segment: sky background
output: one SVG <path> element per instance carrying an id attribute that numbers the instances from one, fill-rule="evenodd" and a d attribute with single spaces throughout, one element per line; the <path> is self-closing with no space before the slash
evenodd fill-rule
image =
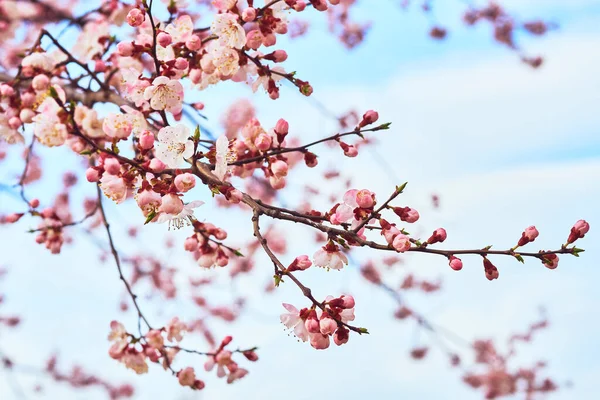
<path id="1" fill-rule="evenodd" d="M 600 1 L 504 0 L 507 9 L 523 19 L 539 17 L 560 23 L 560 29 L 542 38 L 517 37 L 527 53 L 544 55 L 545 66 L 535 71 L 519 62 L 514 53 L 493 42 L 488 26 L 465 27 L 460 23 L 461 1 L 435 2 L 434 19 L 451 29 L 446 41 L 437 42 L 427 38 L 428 19 L 416 10 L 404 12 L 391 1 L 366 1 L 353 12 L 357 19 L 374 22 L 364 44 L 348 52 L 326 30 L 324 16 L 305 12 L 313 27 L 309 36 L 290 42 L 286 67 L 314 85 L 314 98 L 336 114 L 352 109 L 377 109 L 382 122 L 392 121 L 392 129 L 374 134 L 380 142 L 354 159 L 322 156 L 318 169 L 298 173 L 297 181 L 314 182 L 326 169 L 335 167 L 352 176 L 356 187 L 367 187 L 384 199 L 396 183 L 410 182 L 402 201 L 420 210 L 423 233 L 443 225 L 449 233 L 443 248 L 512 247 L 524 228 L 535 223 L 541 233 L 531 250 L 559 248 L 574 222 L 584 217 L 593 228 L 579 246 L 587 249 L 581 258 L 562 256 L 558 269 L 550 271 L 534 260 L 522 265 L 510 259 L 492 259 L 500 271 L 500 280 L 486 281 L 478 257 L 464 258 L 465 268 L 459 273 L 449 270 L 446 260 L 427 255 L 407 256 L 406 268 L 423 276 L 443 279 L 443 291 L 434 295 L 407 293 L 407 301 L 433 321 L 467 340 L 490 337 L 502 341 L 515 331 L 522 332 L 538 317 L 538 307 L 545 306 L 551 327 L 537 336 L 533 345 L 519 347 L 519 359 L 525 367 L 541 359 L 549 362 L 547 373 L 560 384 L 572 380 L 573 386 L 547 397 L 551 399 L 597 399 L 597 378 L 600 374 L 598 268 L 600 249 L 596 227 L 600 225 L 598 201 L 600 194 L 600 75 Z M 350 292 L 357 300 L 355 324 L 369 328 L 371 336 L 352 336 L 347 345 L 318 352 L 286 333 L 279 321 L 282 300 L 303 307 L 303 298 L 294 286 L 285 283 L 272 295 L 261 291 L 273 268 L 266 260 L 257 273 L 230 286 L 223 270 L 201 271 L 179 247 L 168 254 L 159 253 L 172 265 L 195 276 L 215 276 L 223 282 L 211 299 L 230 301 L 234 292 L 250 296 L 247 312 L 233 325 L 212 326 L 219 335 L 232 334 L 240 347 L 259 346 L 259 362 L 247 366 L 251 374 L 232 385 L 202 372 L 208 388 L 196 393 L 180 388 L 172 377 L 152 365 L 148 375 L 138 376 L 106 356 L 108 323 L 117 318 L 134 330 L 135 316 L 117 311 L 123 291 L 112 264 L 95 261 L 96 244 L 83 239 L 52 257 L 27 234 L 28 224 L 0 228 L 0 263 L 10 269 L 0 286 L 7 299 L 0 310 L 21 314 L 25 319 L 20 329 L 0 331 L 0 347 L 24 365 L 40 365 L 53 350 L 59 352 L 63 366 L 78 363 L 115 383 L 128 381 L 136 385 L 138 399 L 264 399 L 361 398 L 481 399 L 483 395 L 462 384 L 459 371 L 450 368 L 444 355 L 435 346 L 425 360 L 414 363 L 408 355 L 412 346 L 433 344 L 432 339 L 409 323 L 393 320 L 394 302 L 384 293 L 363 281 L 355 264 L 340 272 L 311 269 L 305 273 L 307 283 L 320 296 Z M 219 134 L 219 119 L 226 106 L 242 96 L 254 99 L 262 125 L 270 127 L 282 116 L 290 122 L 291 133 L 305 143 L 332 133 L 336 125 L 292 87 L 285 85 L 277 102 L 233 84 L 223 84 L 199 94 L 198 98 L 206 103 L 207 127 Z M 98 390 L 79 391 L 60 385 L 47 385 L 44 394 L 32 394 L 30 388 L 36 376 L 16 375 L 27 398 L 102 399 L 105 394 Z M 167 321 L 174 315 L 192 319 L 198 310 L 186 300 L 165 303 L 158 298 L 142 299 L 153 321 Z M 53 191 L 62 179 L 57 172 L 78 162 L 66 152 L 52 149 L 43 153 L 51 157 L 63 156 L 60 165 L 46 163 L 48 182 L 28 189 L 34 195 Z M 118 249 L 124 253 L 156 250 L 166 237 L 165 226 L 148 226 L 136 247 Z M 250 234 L 249 216 L 234 212 L 217 221 L 234 237 Z M 118 237 L 140 213 L 134 207 L 107 207 Z M 291 254 L 312 254 L 317 247 L 300 239 L 301 233 L 284 226 Z M 0 182 L 11 182 L 22 164 L 16 156 L 0 167 Z M 0 399 L 18 399 L 9 384 L 0 371 Z M 13 211 L 19 204 L 2 192 L 0 213 Z M 210 221 L 218 210 L 210 201 L 195 214 Z M 299 186 L 292 185 L 279 199 L 296 205 Z M 200 371 L 204 358 L 182 358 L 182 366 L 188 362 Z M 441 197 L 441 209 L 432 210 L 429 199 L 433 192 Z M 93 186 L 83 185 L 78 196 L 93 195 Z M 191 337 L 187 347 L 206 348 L 202 342 Z M 170 232 L 176 242 L 189 232 Z M 207 191 L 198 191 L 198 197 L 208 200 Z"/>

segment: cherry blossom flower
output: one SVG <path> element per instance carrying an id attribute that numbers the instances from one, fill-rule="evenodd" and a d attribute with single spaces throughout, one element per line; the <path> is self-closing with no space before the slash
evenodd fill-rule
<path id="1" fill-rule="evenodd" d="M 283 307 L 289 312 L 280 315 L 280 319 L 283 324 L 289 329 L 294 329 L 294 333 L 296 337 L 305 342 L 308 338 L 308 332 L 297 308 L 290 304 L 282 303 Z"/>
<path id="2" fill-rule="evenodd" d="M 189 15 L 182 15 L 176 19 L 173 23 L 169 24 L 164 30 L 171 35 L 173 44 L 174 43 L 186 42 L 191 36 L 193 32 L 194 27 L 192 19 Z"/>
<path id="3" fill-rule="evenodd" d="M 190 157 L 193 155 L 194 147 L 193 141 L 189 140 L 190 133 L 188 126 L 181 124 L 176 124 L 178 125 L 163 127 L 158 133 L 158 141 L 155 145 L 156 157 L 170 168 L 176 168 L 180 166 L 185 159 Z"/>
<path id="4" fill-rule="evenodd" d="M 144 90 L 144 99 L 149 101 L 151 107 L 155 110 L 165 110 L 177 114 L 181 112 L 183 105 L 183 87 L 179 81 L 163 76 L 159 76 L 153 80 L 152 84 Z"/>
<path id="5" fill-rule="evenodd" d="M 180 342 L 183 338 L 182 333 L 188 330 L 186 324 L 180 321 L 178 317 L 174 317 L 169 323 L 166 327 L 167 336 L 167 340 L 171 341 L 171 342 L 175 341 Z"/>
<path id="6" fill-rule="evenodd" d="M 123 202 L 126 198 L 127 194 L 127 186 L 125 182 L 121 177 L 104 172 L 100 180 L 100 187 L 105 195 L 116 203 L 118 204 Z"/>
<path id="7" fill-rule="evenodd" d="M 101 22 L 90 22 L 85 25 L 73 48 L 73 54 L 77 56 L 80 60 L 85 62 L 92 60 L 94 56 L 101 54 L 104 50 L 104 45 L 99 42 L 101 38 L 110 36 L 109 25 L 105 20 Z"/>
<path id="8" fill-rule="evenodd" d="M 49 72 L 53 70 L 55 64 L 55 60 L 50 54 L 43 52 L 36 52 L 27 56 L 22 60 L 21 65 L 24 68 L 35 68 Z"/>
<path id="9" fill-rule="evenodd" d="M 133 125 L 130 117 L 125 114 L 121 114 L 109 113 L 105 119 L 104 119 L 102 127 L 105 134 L 109 137 L 115 139 L 127 139 L 131 133 L 133 129 Z"/>
<path id="10" fill-rule="evenodd" d="M 338 246 L 331 242 L 330 241 L 327 245 L 316 251 L 313 257 L 314 264 L 319 267 L 328 268 L 336 270 L 341 270 L 343 266 L 348 264 L 348 260 L 346 256 L 341 252 L 339 250 Z"/>
<path id="11" fill-rule="evenodd" d="M 212 33 L 218 36 L 218 42 L 223 46 L 231 48 L 239 49 L 243 48 L 246 42 L 246 34 L 242 26 L 238 22 L 238 18 L 235 14 L 228 13 L 217 14 L 211 25 L 211 29 Z"/>
<path id="12" fill-rule="evenodd" d="M 46 98 L 38 108 L 39 114 L 32 118 L 32 121 L 36 122 L 34 129 L 34 134 L 42 144 L 49 147 L 60 146 L 65 143 L 68 136 L 67 128 L 60 120 L 57 114 L 60 108 L 56 102 L 51 98 Z"/>

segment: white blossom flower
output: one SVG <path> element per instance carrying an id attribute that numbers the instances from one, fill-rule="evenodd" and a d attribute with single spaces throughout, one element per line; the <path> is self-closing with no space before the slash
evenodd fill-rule
<path id="1" fill-rule="evenodd" d="M 212 33 L 218 36 L 218 41 L 222 46 L 239 49 L 243 48 L 246 43 L 246 34 L 244 29 L 238 22 L 238 18 L 236 15 L 229 13 L 223 13 L 217 15 L 211 25 L 211 29 Z"/>
<path id="2" fill-rule="evenodd" d="M 193 141 L 189 140 L 190 133 L 188 126 L 179 123 L 178 125 L 165 127 L 159 130 L 158 135 L 158 141 L 155 145 L 155 154 L 158 159 L 171 168 L 178 168 L 182 162 L 193 155 L 194 147 Z"/>
<path id="3" fill-rule="evenodd" d="M 188 38 L 192 35 L 194 27 L 192 19 L 189 15 L 182 15 L 175 20 L 172 24 L 167 25 L 165 31 L 171 35 L 173 43 L 185 42 Z"/>
<path id="4" fill-rule="evenodd" d="M 305 326 L 304 322 L 301 318 L 299 314 L 299 310 L 291 304 L 283 303 L 283 307 L 289 312 L 280 314 L 280 321 L 289 329 L 294 329 L 294 333 L 296 337 L 305 342 L 308 338 L 308 332 Z"/>
<path id="5" fill-rule="evenodd" d="M 36 52 L 27 56 L 23 59 L 21 63 L 22 67 L 26 67 L 37 68 L 46 71 L 52 71 L 54 67 L 54 60 L 52 56 L 47 53 L 43 52 Z"/>
<path id="6" fill-rule="evenodd" d="M 150 101 L 150 106 L 155 110 L 165 110 L 176 114 L 180 113 L 183 107 L 183 87 L 179 81 L 170 79 L 164 76 L 161 76 L 154 79 L 151 86 L 147 87 L 144 92 L 144 99 L 145 99 Z"/>

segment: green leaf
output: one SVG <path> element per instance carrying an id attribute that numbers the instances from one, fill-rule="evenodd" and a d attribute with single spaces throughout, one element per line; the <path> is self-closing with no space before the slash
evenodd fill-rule
<path id="1" fill-rule="evenodd" d="M 234 254 L 239 257 L 244 257 L 244 255 L 238 250 L 234 250 Z"/>
<path id="2" fill-rule="evenodd" d="M 59 98 L 58 94 L 56 90 L 53 86 L 50 86 L 49 90 L 51 98 L 57 99 Z"/>
<path id="3" fill-rule="evenodd" d="M 403 191 L 406 187 L 408 183 L 409 182 L 405 182 L 405 183 L 399 186 L 396 186 L 396 192 L 398 193 L 402 193 Z"/>
<path id="4" fill-rule="evenodd" d="M 359 327 L 361 328 L 357 328 L 359 329 L 359 333 L 362 334 L 369 334 L 368 330 L 365 328 Z"/>
<path id="5" fill-rule="evenodd" d="M 153 220 L 156 215 L 156 211 L 152 210 L 148 215 L 144 223 L 144 225 L 148 224 L 149 222 Z"/>
<path id="6" fill-rule="evenodd" d="M 577 257 L 579 257 L 579 253 L 586 251 L 583 249 L 578 248 L 574 247 L 571 250 L 573 255 Z"/>
<path id="7" fill-rule="evenodd" d="M 524 264 L 524 260 L 522 256 L 519 254 L 515 254 L 514 257 L 519 261 Z"/>
<path id="8" fill-rule="evenodd" d="M 198 124 L 194 132 L 193 139 L 195 142 L 199 141 L 200 137 L 200 127 Z"/>
<path id="9" fill-rule="evenodd" d="M 280 276 L 276 274 L 276 275 L 273 276 L 274 280 L 274 283 L 276 287 L 279 287 L 279 284 L 283 281 L 281 277 L 282 276 Z"/>
<path id="10" fill-rule="evenodd" d="M 378 127 L 374 128 L 374 130 L 386 130 L 390 128 L 391 122 L 390 122 L 379 125 Z"/>

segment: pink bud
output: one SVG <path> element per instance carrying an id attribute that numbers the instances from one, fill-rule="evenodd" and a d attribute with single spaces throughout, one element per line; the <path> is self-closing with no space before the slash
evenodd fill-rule
<path id="1" fill-rule="evenodd" d="M 256 352 L 249 350 L 251 351 L 244 351 L 243 354 L 248 360 L 254 362 L 258 360 L 258 356 L 256 353 Z"/>
<path id="2" fill-rule="evenodd" d="M 186 192 L 191 189 L 195 186 L 195 177 L 193 174 L 189 173 L 185 173 L 178 175 L 175 177 L 174 184 L 178 191 L 182 192 Z"/>
<path id="3" fill-rule="evenodd" d="M 450 256 L 449 261 L 449 265 L 453 270 L 458 271 L 462 269 L 463 265 L 462 261 L 458 258 L 453 256 Z"/>
<path id="4" fill-rule="evenodd" d="M 144 130 L 140 135 L 139 140 L 139 144 L 141 148 L 146 150 L 151 149 L 154 145 L 155 138 L 153 133 L 152 132 L 148 130 Z"/>
<path id="5" fill-rule="evenodd" d="M 32 109 L 28 108 L 23 108 L 20 112 L 19 117 L 22 122 L 26 123 L 30 123 L 32 122 L 32 118 L 36 115 L 35 113 Z"/>
<path id="6" fill-rule="evenodd" d="M 300 270 L 305 270 L 310 267 L 312 263 L 310 259 L 307 255 L 302 255 L 297 257 L 296 256 L 295 262 L 296 260 L 297 265 Z"/>
<path id="7" fill-rule="evenodd" d="M 370 208 L 374 206 L 375 204 L 375 195 L 371 192 L 368 190 L 364 189 L 357 192 L 356 197 L 356 201 L 359 207 L 364 208 Z"/>
<path id="8" fill-rule="evenodd" d="M 271 136 L 267 135 L 269 134 L 262 133 L 257 136 L 258 137 L 254 140 L 254 144 L 258 150 L 262 151 L 266 151 L 267 150 L 271 147 L 272 141 Z"/>
<path id="9" fill-rule="evenodd" d="M 14 223 L 20 220 L 21 218 L 24 214 L 22 213 L 12 213 L 14 214 L 10 214 L 5 217 L 5 221 L 8 223 Z"/>
<path id="10" fill-rule="evenodd" d="M 256 17 L 256 12 L 255 8 L 251 7 L 249 7 L 243 11 L 242 16 L 243 21 L 248 22 L 254 21 Z"/>
<path id="11" fill-rule="evenodd" d="M 129 12 L 127 16 L 127 21 L 130 26 L 135 27 L 142 25 L 144 21 L 144 14 L 141 10 L 137 8 L 132 8 Z"/>
<path id="12" fill-rule="evenodd" d="M 197 250 L 198 248 L 199 243 L 197 239 L 194 237 L 188 237 L 184 242 L 184 248 L 186 251 L 193 252 Z"/>
<path id="13" fill-rule="evenodd" d="M 576 240 L 584 237 L 586 233 L 588 233 L 590 227 L 588 223 L 584 220 L 578 220 L 574 225 L 571 230 L 570 234 L 568 238 L 567 243 L 568 244 L 574 243 Z"/>
<path id="14" fill-rule="evenodd" d="M 196 51 L 200 49 L 202 45 L 202 42 L 199 36 L 195 35 L 192 35 L 186 40 L 185 45 L 190 51 Z"/>
<path id="15" fill-rule="evenodd" d="M 427 241 L 428 244 L 432 244 L 445 241 L 446 237 L 447 239 L 447 234 L 444 228 L 439 228 L 434 231 L 432 235 Z"/>
<path id="16" fill-rule="evenodd" d="M 531 226 L 527 228 L 526 228 L 521 237 L 518 243 L 518 246 L 523 246 L 531 242 L 532 242 L 538 237 L 539 233 L 535 226 Z"/>
<path id="17" fill-rule="evenodd" d="M 94 70 L 97 73 L 101 73 L 106 71 L 106 65 L 104 61 L 100 59 L 99 59 L 95 61 Z"/>
<path id="18" fill-rule="evenodd" d="M 400 233 L 395 236 L 393 240 L 392 245 L 396 251 L 400 252 L 404 252 L 409 250 L 411 246 L 410 238 L 406 235 Z"/>
<path id="19" fill-rule="evenodd" d="M 352 295 L 342 295 L 341 297 L 343 301 L 343 308 L 348 309 L 354 308 L 355 306 L 355 301 Z"/>
<path id="20" fill-rule="evenodd" d="M 121 166 L 118 160 L 114 158 L 108 158 L 104 160 L 104 167 L 105 171 L 112 175 L 116 175 L 120 172 L 120 168 Z"/>
<path id="21" fill-rule="evenodd" d="M 197 84 L 201 82 L 202 78 L 202 70 L 198 69 L 193 69 L 189 71 L 189 76 L 192 83 Z"/>
<path id="22" fill-rule="evenodd" d="M 334 337 L 334 343 L 339 346 L 348 342 L 349 338 L 349 330 L 344 327 L 341 327 L 335 332 Z"/>
<path id="23" fill-rule="evenodd" d="M 263 35 L 262 42 L 264 46 L 269 47 L 275 45 L 277 40 L 275 35 L 271 33 L 270 33 L 266 35 Z"/>
<path id="24" fill-rule="evenodd" d="M 287 176 L 288 170 L 288 166 L 286 162 L 281 160 L 277 160 L 271 164 L 271 170 L 275 176 L 280 178 L 283 177 Z"/>
<path id="25" fill-rule="evenodd" d="M 86 170 L 86 178 L 88 181 L 89 182 L 96 182 L 100 179 L 100 175 L 98 171 L 95 168 L 91 167 Z"/>
<path id="26" fill-rule="evenodd" d="M 44 91 L 48 88 L 50 84 L 50 80 L 47 76 L 43 74 L 38 74 L 40 75 L 35 76 L 32 81 L 32 87 L 37 91 Z"/>
<path id="27" fill-rule="evenodd" d="M 155 172 L 159 173 L 163 171 L 167 166 L 161 161 L 157 158 L 153 158 L 150 162 L 149 165 L 150 169 Z"/>
<path id="28" fill-rule="evenodd" d="M 184 205 L 181 199 L 176 195 L 171 193 L 162 197 L 162 203 L 158 210 L 159 212 L 163 212 L 167 214 L 176 215 L 180 213 L 183 209 Z"/>
<path id="29" fill-rule="evenodd" d="M 189 64 L 189 63 L 185 58 L 179 57 L 175 60 L 175 64 L 174 65 L 176 69 L 180 70 L 184 70 L 188 68 Z"/>
<path id="30" fill-rule="evenodd" d="M 199 110 L 203 110 L 205 106 L 204 107 L 204 103 L 200 102 L 195 102 L 197 103 L 193 103 L 193 105 L 194 109 Z"/>
<path id="31" fill-rule="evenodd" d="M 159 32 L 157 36 L 157 42 L 161 47 L 165 47 L 169 46 L 172 42 L 172 38 L 170 34 L 166 32 Z"/>
<path id="32" fill-rule="evenodd" d="M 278 63 L 286 61 L 288 57 L 287 52 L 284 50 L 277 50 L 270 54 L 272 54 L 271 60 L 277 63 Z"/>
<path id="33" fill-rule="evenodd" d="M 330 340 L 328 335 L 324 335 L 319 332 L 320 333 L 310 334 L 309 337 L 311 346 L 316 349 L 319 350 L 328 348 L 330 344 Z"/>
<path id="34" fill-rule="evenodd" d="M 359 124 L 359 128 L 372 124 L 377 121 L 379 117 L 377 112 L 372 110 L 368 110 L 363 116 L 363 118 Z"/>
<path id="35" fill-rule="evenodd" d="M 37 208 L 40 204 L 40 203 L 39 199 L 35 198 L 36 199 L 32 199 L 29 203 L 30 207 L 35 208 Z"/>
<path id="36" fill-rule="evenodd" d="M 117 50 L 119 55 L 123 57 L 128 57 L 132 55 L 134 50 L 134 46 L 132 42 L 120 42 L 117 46 Z"/>
<path id="37" fill-rule="evenodd" d="M 21 94 L 21 102 L 23 107 L 32 108 L 33 108 L 33 106 L 36 101 L 36 96 L 34 93 L 30 92 L 26 92 L 26 93 Z"/>
<path id="38" fill-rule="evenodd" d="M 304 160 L 307 167 L 312 168 L 318 165 L 318 162 L 317 157 L 314 153 L 308 152 L 307 151 L 304 155 Z"/>
<path id="39" fill-rule="evenodd" d="M 304 10 L 306 7 L 306 2 L 302 0 L 298 0 L 293 7 L 295 11 L 300 12 L 304 11 Z"/>
<path id="40" fill-rule="evenodd" d="M 554 254 L 547 254 L 543 256 L 543 260 L 542 261 L 545 266 L 550 269 L 556 269 L 558 265 L 559 260 L 558 255 Z"/>
<path id="41" fill-rule="evenodd" d="M 1 84 L 0 87 L 0 94 L 4 97 L 8 97 L 14 95 L 15 92 L 13 88 L 10 86 L 6 84 Z"/>
<path id="42" fill-rule="evenodd" d="M 344 155 L 351 158 L 354 157 L 356 157 L 358 155 L 358 151 L 355 146 L 351 145 L 348 145 L 342 142 L 340 142 L 340 144 L 344 152 Z"/>
<path id="43" fill-rule="evenodd" d="M 13 129 L 17 129 L 21 126 L 22 122 L 20 118 L 15 116 L 12 116 L 8 121 L 8 125 Z"/>
<path id="44" fill-rule="evenodd" d="M 319 322 L 316 318 L 316 315 L 314 318 L 310 318 L 306 319 L 305 324 L 306 330 L 310 333 L 320 333 L 320 326 Z"/>
<path id="45" fill-rule="evenodd" d="M 337 323 L 334 319 L 329 316 L 324 314 L 319 322 L 320 332 L 324 335 L 330 335 L 334 333 L 338 326 Z"/>
<path id="46" fill-rule="evenodd" d="M 269 182 L 272 188 L 278 190 L 282 189 L 286 186 L 286 182 L 285 177 L 282 177 L 273 176 L 269 177 Z"/>
<path id="47" fill-rule="evenodd" d="M 393 210 L 400 218 L 403 221 L 408 223 L 412 223 L 416 222 L 419 218 L 419 214 L 416 210 L 409 207 L 394 207 Z"/>

